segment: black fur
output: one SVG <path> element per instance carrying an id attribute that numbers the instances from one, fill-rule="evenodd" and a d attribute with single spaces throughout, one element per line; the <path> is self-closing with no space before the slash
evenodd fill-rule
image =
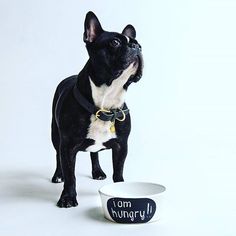
<path id="1" fill-rule="evenodd" d="M 104 31 L 94 13 L 90 12 L 86 14 L 85 24 L 84 39 L 89 55 L 89 59 L 85 66 L 79 74 L 70 77 L 62 81 L 57 88 L 54 97 L 52 111 L 52 140 L 55 150 L 56 148 L 57 165 L 55 173 L 51 181 L 55 183 L 64 182 L 64 188 L 60 198 L 57 204 L 60 207 L 71 207 L 77 205 L 76 194 L 76 180 L 74 171 L 75 169 L 76 153 L 79 151 L 85 151 L 90 146 L 94 144 L 94 140 L 86 138 L 90 122 L 91 114 L 80 105 L 76 100 L 73 94 L 73 89 L 75 85 L 90 103 L 94 104 L 92 96 L 89 78 L 93 81 L 96 86 L 101 86 L 102 84 L 111 85 L 113 80 L 117 79 L 122 72 L 133 62 L 140 64 L 135 75 L 130 77 L 124 87 L 126 91 L 131 82 L 136 82 L 141 78 L 142 72 L 142 62 L 141 47 L 135 39 L 136 33 L 133 26 L 128 25 L 121 34 L 117 33 Z M 107 149 L 112 149 L 113 173 L 113 178 L 114 182 L 123 181 L 123 168 L 128 149 L 127 142 L 131 127 L 130 116 L 128 113 L 124 122 L 115 121 L 116 138 L 108 140 L 103 146 Z M 107 177 L 100 166 L 98 158 L 98 152 L 90 153 L 92 164 L 92 175 L 94 179 L 103 179 Z M 126 36 L 130 37 L 130 41 L 128 44 Z"/>

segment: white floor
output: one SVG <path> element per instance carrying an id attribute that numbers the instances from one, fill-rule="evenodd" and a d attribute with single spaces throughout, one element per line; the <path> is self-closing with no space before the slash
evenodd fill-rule
<path id="1" fill-rule="evenodd" d="M 77 160 L 77 184 L 79 205 L 75 208 L 61 209 L 55 206 L 62 188 L 62 184 L 54 184 L 49 181 L 53 171 L 52 165 L 54 161 L 53 157 L 47 164 L 43 165 L 37 159 L 35 163 L 22 163 L 17 165 L 1 165 L 0 174 L 0 184 L 1 188 L 0 195 L 0 229 L 1 235 L 8 236 L 46 235 L 91 235 L 95 234 L 104 235 L 154 235 L 217 235 L 232 236 L 236 234 L 235 223 L 236 212 L 235 203 L 236 196 L 235 187 L 235 166 L 231 166 L 218 157 L 214 158 L 190 160 L 183 158 L 158 157 L 154 164 L 131 154 L 127 160 L 125 172 L 126 181 L 150 181 L 164 184 L 167 188 L 164 205 L 164 212 L 159 221 L 154 223 L 135 225 L 126 225 L 111 223 L 103 218 L 98 189 L 106 183 L 111 183 L 111 165 L 108 152 L 104 152 L 101 159 L 102 164 L 108 175 L 107 179 L 103 181 L 92 180 L 90 176 L 90 164 L 87 154 L 79 154 Z M 146 160 L 151 153 L 147 153 Z"/>

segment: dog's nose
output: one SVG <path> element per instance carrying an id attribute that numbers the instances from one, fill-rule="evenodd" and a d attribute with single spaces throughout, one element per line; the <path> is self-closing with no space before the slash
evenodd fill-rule
<path id="1" fill-rule="evenodd" d="M 134 43 L 130 43 L 129 46 L 133 49 L 142 51 L 141 50 L 141 45 Z"/>
<path id="2" fill-rule="evenodd" d="M 142 50 L 142 48 L 140 44 L 138 44 L 138 48 L 141 52 Z"/>

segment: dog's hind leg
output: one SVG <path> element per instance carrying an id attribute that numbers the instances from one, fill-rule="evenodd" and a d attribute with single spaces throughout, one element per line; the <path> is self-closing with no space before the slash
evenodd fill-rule
<path id="1" fill-rule="evenodd" d="M 102 180 L 106 178 L 106 175 L 101 168 L 99 162 L 98 152 L 95 153 L 91 152 L 90 153 L 91 160 L 92 166 L 92 175 L 93 179 L 100 180 Z"/>
<path id="2" fill-rule="evenodd" d="M 55 183 L 60 183 L 64 181 L 63 175 L 61 167 L 61 163 L 59 155 L 59 149 L 60 139 L 57 125 L 54 117 L 53 116 L 52 123 L 52 139 L 53 145 L 56 151 L 56 169 L 54 174 L 52 178 L 52 182 Z"/>
<path id="3" fill-rule="evenodd" d="M 59 183 L 64 182 L 63 174 L 61 168 L 61 163 L 59 155 L 59 154 L 57 151 L 56 158 L 56 169 L 54 174 L 52 178 L 52 182 L 55 183 Z"/>

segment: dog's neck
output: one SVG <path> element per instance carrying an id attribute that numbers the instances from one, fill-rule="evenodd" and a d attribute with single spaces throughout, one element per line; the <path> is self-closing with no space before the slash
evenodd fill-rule
<path id="1" fill-rule="evenodd" d="M 93 78 L 89 78 L 92 95 L 92 98 L 96 106 L 103 109 L 113 109 L 120 108 L 124 104 L 125 100 L 126 89 L 124 89 L 124 86 L 130 77 L 131 76 L 135 74 L 137 70 L 137 66 L 134 66 L 134 63 L 131 63 L 128 68 L 124 70 L 120 76 L 114 80 L 112 82 L 110 86 L 103 84 L 97 87 L 92 79 Z"/>

